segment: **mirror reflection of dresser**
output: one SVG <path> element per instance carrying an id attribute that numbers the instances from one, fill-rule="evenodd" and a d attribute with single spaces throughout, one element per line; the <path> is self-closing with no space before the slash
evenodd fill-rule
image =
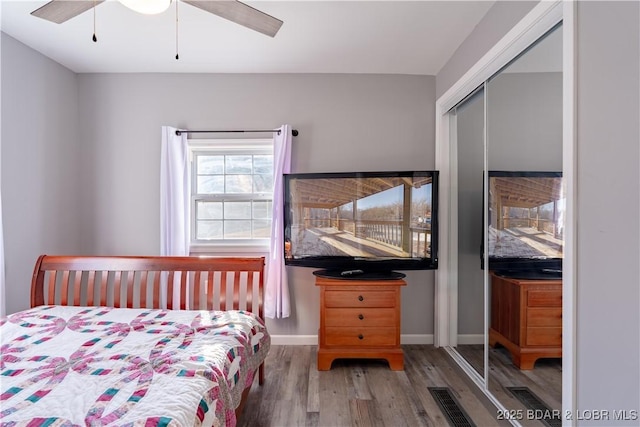
<path id="1" fill-rule="evenodd" d="M 533 370 L 535 362 L 541 358 L 560 358 L 562 354 L 562 279 L 511 278 L 492 273 L 490 277 L 491 283 L 491 319 L 489 333 L 489 345 L 492 349 L 499 345 L 506 348 L 511 355 L 514 365 L 522 370 Z"/>

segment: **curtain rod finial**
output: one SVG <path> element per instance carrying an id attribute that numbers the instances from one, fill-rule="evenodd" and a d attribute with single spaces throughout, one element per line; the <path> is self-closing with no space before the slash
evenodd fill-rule
<path id="1" fill-rule="evenodd" d="M 297 129 L 293 129 L 292 131 L 292 135 L 294 136 L 298 136 L 299 133 Z"/>

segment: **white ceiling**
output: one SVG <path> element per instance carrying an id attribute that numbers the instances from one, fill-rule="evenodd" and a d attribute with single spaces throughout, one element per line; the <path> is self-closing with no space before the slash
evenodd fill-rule
<path id="1" fill-rule="evenodd" d="M 179 49 L 180 59 L 176 61 L 175 3 L 164 14 L 149 16 L 137 14 L 116 1 L 107 1 L 96 8 L 97 43 L 92 42 L 94 11 L 86 12 L 62 24 L 56 24 L 31 16 L 30 12 L 47 1 L 1 0 L 1 30 L 77 73 L 108 72 L 195 72 L 218 73 L 373 73 L 435 75 L 479 22 L 495 1 L 245 1 L 250 5 L 285 22 L 274 39 L 179 1 Z"/>

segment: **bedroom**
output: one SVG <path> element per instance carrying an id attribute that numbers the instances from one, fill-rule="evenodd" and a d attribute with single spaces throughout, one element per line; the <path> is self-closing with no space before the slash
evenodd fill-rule
<path id="1" fill-rule="evenodd" d="M 288 122 L 301 131 L 294 143 L 294 164 L 297 171 L 338 171 L 353 168 L 355 160 L 361 169 L 387 169 L 391 158 L 395 169 L 432 169 L 435 164 L 435 103 L 438 97 L 530 8 L 531 4 L 499 4 L 441 72 L 428 75 L 332 74 L 139 74 L 75 73 L 3 34 L 2 47 L 2 80 L 12 82 L 2 88 L 2 187 L 8 313 L 28 307 L 28 293 L 11 283 L 28 283 L 35 259 L 40 253 L 156 253 L 159 245 L 158 226 L 159 127 L 165 124 L 195 128 L 240 128 L 273 127 Z M 619 158 L 628 160 L 626 189 L 610 195 L 610 203 L 628 203 L 622 193 L 637 196 L 637 153 L 631 144 L 617 143 L 618 157 L 608 158 L 597 136 L 607 137 L 602 119 L 593 120 L 591 105 L 609 105 L 608 95 L 619 102 L 615 91 L 638 82 L 622 82 L 605 95 L 593 95 L 585 88 L 598 87 L 600 76 L 588 74 L 608 46 L 593 43 L 592 37 L 637 39 L 638 26 L 617 28 L 613 22 L 634 4 L 614 8 L 608 21 L 599 16 L 598 4 L 579 4 L 578 17 L 580 25 L 579 51 L 586 62 L 578 64 L 584 90 L 578 94 L 580 147 L 585 151 L 578 168 L 616 171 Z M 637 373 L 638 346 L 636 333 L 621 337 L 583 334 L 577 337 L 578 352 L 584 355 L 575 379 L 583 393 L 578 399 L 578 408 L 595 409 L 613 401 L 634 402 L 633 394 L 622 393 L 615 398 L 594 385 L 611 382 L 615 377 L 630 377 L 623 368 Z M 637 325 L 637 315 L 624 314 L 637 309 L 637 289 L 628 286 L 637 282 L 637 270 L 617 269 L 604 297 L 595 277 L 600 270 L 592 266 L 592 246 L 581 243 L 578 262 L 583 283 L 578 291 L 578 312 L 587 313 L 600 304 L 602 312 L 618 312 L 618 319 L 595 314 L 577 320 L 581 328 L 614 329 L 621 321 Z M 272 334 L 307 344 L 317 334 L 318 298 L 308 269 L 292 269 L 290 276 L 294 316 L 268 323 Z M 434 281 L 432 272 L 408 272 L 409 286 L 403 292 L 403 335 L 416 340 L 427 340 L 434 334 Z M 601 349 L 611 345 L 624 346 L 625 361 L 611 378 L 590 375 L 600 364 Z M 626 231 L 612 230 L 611 241 L 627 242 L 627 246 L 611 252 L 609 262 L 638 255 L 638 238 L 628 239 Z M 637 126 L 622 131 L 617 141 L 637 140 Z M 580 217 L 584 228 L 600 224 L 598 218 Z M 637 218 L 637 202 L 625 215 Z M 627 106 L 630 116 L 638 101 L 632 98 Z M 610 120 L 617 120 L 618 110 L 605 112 Z M 637 67 L 637 55 L 626 60 Z M 607 73 L 619 76 L 615 67 Z M 621 304 L 629 310 L 616 310 Z"/>

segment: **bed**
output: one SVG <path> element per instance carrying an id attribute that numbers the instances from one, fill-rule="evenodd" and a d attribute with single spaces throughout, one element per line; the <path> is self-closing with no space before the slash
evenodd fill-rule
<path id="1" fill-rule="evenodd" d="M 116 257 L 58 256 L 43 255 L 37 260 L 31 284 L 31 308 L 0 319 L 0 426 L 66 426 L 87 425 L 152 426 L 234 426 L 257 373 L 259 385 L 264 382 L 264 361 L 270 347 L 270 338 L 263 320 L 262 302 L 265 258 L 147 257 L 122 256 Z"/>

